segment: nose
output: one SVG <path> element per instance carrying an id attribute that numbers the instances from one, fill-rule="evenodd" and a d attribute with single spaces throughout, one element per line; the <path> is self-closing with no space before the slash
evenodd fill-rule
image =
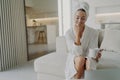
<path id="1" fill-rule="evenodd" d="M 81 22 L 81 18 L 80 19 L 79 17 L 78 22 Z"/>

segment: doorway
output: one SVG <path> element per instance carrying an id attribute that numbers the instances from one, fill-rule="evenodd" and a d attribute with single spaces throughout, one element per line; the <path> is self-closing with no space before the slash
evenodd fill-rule
<path id="1" fill-rule="evenodd" d="M 58 4 L 57 0 L 25 0 L 25 5 L 26 19 L 27 35 L 28 51 L 28 60 L 30 60 L 34 59 L 38 57 L 40 57 L 56 50 L 56 38 L 59 34 L 58 27 L 58 7 L 57 3 Z"/>

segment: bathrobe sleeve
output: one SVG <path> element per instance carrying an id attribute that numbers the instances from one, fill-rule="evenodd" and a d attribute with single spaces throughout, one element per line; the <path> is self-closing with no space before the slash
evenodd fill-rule
<path id="1" fill-rule="evenodd" d="M 65 37 L 66 39 L 67 46 L 69 54 L 70 53 L 76 55 L 76 56 L 81 55 L 83 54 L 83 50 L 81 45 L 77 45 L 73 42 L 75 42 L 74 38 L 75 38 L 74 34 L 70 28 L 66 33 Z"/>

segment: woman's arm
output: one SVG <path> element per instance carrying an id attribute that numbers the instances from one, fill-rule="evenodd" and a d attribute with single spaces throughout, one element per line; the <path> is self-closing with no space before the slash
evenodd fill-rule
<path id="1" fill-rule="evenodd" d="M 75 26 L 74 28 L 75 34 L 75 44 L 77 45 L 81 45 L 80 38 L 81 40 L 82 36 L 84 30 L 84 26 L 83 25 L 81 26 L 80 24 L 79 26 Z"/>
<path id="2" fill-rule="evenodd" d="M 97 56 L 96 54 L 96 59 L 95 57 L 96 62 L 98 62 L 102 55 L 101 56 L 101 52 L 104 50 L 102 49 L 101 48 L 98 52 Z"/>
<path id="3" fill-rule="evenodd" d="M 65 36 L 68 49 L 69 52 L 73 54 L 78 55 L 82 54 L 83 51 L 81 45 L 77 43 L 76 42 L 74 38 L 75 37 L 72 32 L 72 30 L 68 30 Z"/>

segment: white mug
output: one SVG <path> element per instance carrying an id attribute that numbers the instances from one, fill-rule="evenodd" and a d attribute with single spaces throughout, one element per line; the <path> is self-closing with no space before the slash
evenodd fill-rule
<path id="1" fill-rule="evenodd" d="M 99 50 L 101 50 L 99 48 L 95 48 L 93 49 L 89 49 L 89 52 L 88 57 L 96 58 L 97 55 Z"/>

